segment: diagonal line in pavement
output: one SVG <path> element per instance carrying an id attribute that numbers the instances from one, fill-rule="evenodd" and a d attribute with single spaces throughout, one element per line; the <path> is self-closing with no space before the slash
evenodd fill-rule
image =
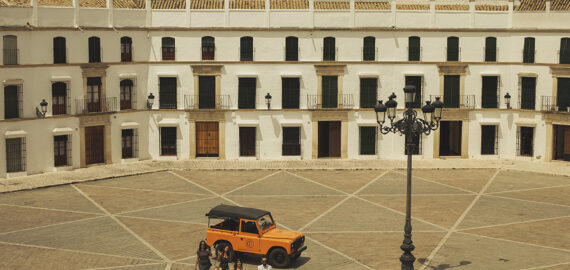
<path id="1" fill-rule="evenodd" d="M 114 221 L 138 240 L 145 245 L 151 250 L 165 261 L 169 262 L 171 260 L 168 258 L 157 249 L 155 248 L 149 243 L 137 234 L 124 224 L 116 217 L 100 205 L 81 190 L 78 188 L 73 184 L 71 184 L 71 186 L 92 203 L 105 213 Z"/>
<path id="2" fill-rule="evenodd" d="M 471 194 L 477 194 L 477 192 L 474 192 L 469 190 L 454 186 L 443 183 L 438 182 L 427 179 L 420 176 L 416 176 L 414 175 L 411 177 L 416 178 L 434 184 L 442 185 L 451 188 L 456 189 L 467 192 Z M 406 173 L 401 172 L 394 170 L 395 173 L 403 175 L 406 175 Z"/>
<path id="3" fill-rule="evenodd" d="M 68 210 L 51 208 L 40 207 L 34 206 L 22 205 L 10 204 L 0 203 L 0 205 L 8 206 L 13 207 L 17 207 L 34 209 L 43 210 L 58 211 L 74 213 L 87 214 L 100 215 L 104 215 L 103 213 L 99 212 L 96 213 L 92 212 L 88 212 L 72 210 Z"/>
<path id="4" fill-rule="evenodd" d="M 522 270 L 537 270 L 549 268 L 560 266 L 567 265 L 570 269 L 570 262 L 564 262 L 562 263 L 554 264 L 542 266 L 529 268 L 521 269 Z"/>
<path id="5" fill-rule="evenodd" d="M 508 199 L 520 201 L 529 202 L 533 203 L 544 204 L 552 206 L 557 206 L 570 208 L 570 205 L 566 205 L 553 203 L 547 202 L 536 201 L 523 199 L 510 197 L 505 197 L 497 195 L 492 194 L 492 195 L 487 194 L 483 194 L 483 196 L 487 197 L 491 197 L 503 199 Z"/>
<path id="6" fill-rule="evenodd" d="M 495 192 L 491 192 L 484 194 L 487 195 L 492 195 L 504 193 L 516 192 L 520 192 L 536 190 L 554 188 L 565 187 L 569 187 L 570 185 L 570 184 L 567 184 L 563 185 L 559 185 L 543 187 L 530 188 L 524 189 L 508 190 Z"/>
<path id="7" fill-rule="evenodd" d="M 117 189 L 125 190 L 140 191 L 148 191 L 155 192 L 168 193 L 184 195 L 208 195 L 206 194 L 195 193 L 185 192 L 168 191 L 162 190 L 156 190 L 148 189 L 138 188 L 118 187 L 114 186 L 98 185 L 86 183 L 78 183 L 77 186 L 88 186 L 104 188 Z"/>
<path id="8" fill-rule="evenodd" d="M 489 187 L 493 181 L 502 170 L 498 169 L 489 180 L 485 185 L 479 192 L 468 207 L 464 211 L 460 217 L 459 217 L 455 223 L 448 231 L 446 235 L 442 238 L 438 244 L 427 257 L 425 261 L 419 270 L 424 270 L 430 265 L 431 261 L 447 241 L 453 232 L 455 232 L 460 223 L 462 222 L 473 207 Z"/>
<path id="9" fill-rule="evenodd" d="M 225 196 L 240 189 L 244 188 L 250 185 L 257 183 L 282 172 L 283 171 L 279 170 L 278 171 L 262 177 L 258 179 L 244 185 L 229 191 L 222 194 L 220 195 Z"/>
<path id="10" fill-rule="evenodd" d="M 462 232 L 457 231 L 456 233 L 461 234 L 480 237 L 490 239 L 504 241 L 513 243 L 526 245 L 543 248 L 566 252 L 570 252 L 570 250 L 566 249 L 557 248 L 553 247 L 540 245 L 536 244 L 518 241 L 508 239 L 493 237 L 477 234 L 461 231 Z"/>
<path id="11" fill-rule="evenodd" d="M 105 270 L 120 269 L 137 268 L 143 266 L 148 266 L 161 265 L 165 263 L 149 263 L 147 264 L 141 264 L 131 265 L 113 266 L 109 267 L 93 268 L 88 268 L 84 270 Z"/>
<path id="12" fill-rule="evenodd" d="M 60 225 L 69 224 L 76 222 L 84 221 L 99 218 L 107 216 L 105 215 L 100 215 L 102 214 L 92 217 L 75 220 L 57 223 L 40 226 L 29 228 L 18 230 L 5 232 L 1 232 L 0 235 L 3 235 L 8 234 L 21 232 L 44 228 Z"/>
<path id="13" fill-rule="evenodd" d="M 147 208 L 143 208 L 134 210 L 130 210 L 122 212 L 116 213 L 113 215 L 122 215 L 130 213 L 134 213 L 136 212 L 143 211 L 160 208 L 165 207 L 167 207 L 182 204 L 190 202 L 194 202 L 204 200 L 215 198 L 215 196 L 209 195 L 205 195 L 203 196 L 208 196 L 210 197 L 195 199 L 167 204 L 149 207 Z"/>
<path id="14" fill-rule="evenodd" d="M 462 232 L 470 230 L 480 229 L 496 227 L 509 225 L 522 224 L 535 222 L 551 220 L 557 219 L 570 217 L 570 215 L 566 215 L 564 216 L 560 216 L 548 218 L 538 219 L 527 220 L 519 222 L 514 222 L 499 224 L 482 226 L 469 228 L 459 229 L 456 230 L 456 232 Z"/>

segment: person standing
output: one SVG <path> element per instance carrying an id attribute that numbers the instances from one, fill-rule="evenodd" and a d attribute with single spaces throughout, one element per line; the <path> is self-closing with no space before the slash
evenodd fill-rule
<path id="1" fill-rule="evenodd" d="M 237 258 L 234 264 L 234 270 L 245 270 L 245 267 L 244 267 L 242 262 L 240 258 Z"/>
<path id="2" fill-rule="evenodd" d="M 267 258 L 265 257 L 264 256 L 261 260 L 261 265 L 258 266 L 258 270 L 272 270 L 272 267 L 271 266 L 267 264 Z"/>
<path id="3" fill-rule="evenodd" d="M 230 246 L 228 245 L 226 245 L 223 249 L 218 255 L 219 266 L 221 269 L 222 270 L 229 270 L 230 257 Z"/>
<path id="4" fill-rule="evenodd" d="M 197 256 L 196 260 L 195 269 L 200 270 L 209 270 L 211 266 L 210 258 L 209 257 L 211 256 L 211 252 L 209 247 L 203 239 L 201 242 L 200 240 L 199 248 L 197 252 Z"/>

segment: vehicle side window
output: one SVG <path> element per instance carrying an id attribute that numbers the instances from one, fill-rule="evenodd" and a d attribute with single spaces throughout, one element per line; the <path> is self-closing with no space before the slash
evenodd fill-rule
<path id="1" fill-rule="evenodd" d="M 232 231 L 238 231 L 239 227 L 239 222 L 229 219 L 228 219 L 214 226 L 211 226 L 212 228 L 225 230 Z"/>
<path id="2" fill-rule="evenodd" d="M 241 231 L 247 233 L 258 234 L 258 230 L 255 222 L 242 220 L 241 227 Z"/>

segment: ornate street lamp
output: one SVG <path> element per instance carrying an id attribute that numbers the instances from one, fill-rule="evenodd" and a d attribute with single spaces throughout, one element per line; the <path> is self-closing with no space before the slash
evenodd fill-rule
<path id="1" fill-rule="evenodd" d="M 512 108 L 510 106 L 510 101 L 511 97 L 509 93 L 507 92 L 505 96 L 504 97 L 505 102 L 507 109 L 508 109 Z"/>
<path id="2" fill-rule="evenodd" d="M 36 113 L 38 117 L 45 117 L 47 110 L 48 103 L 44 100 L 46 99 L 42 99 L 42 101 L 40 103 L 40 108 L 36 107 Z"/>
<path id="3" fill-rule="evenodd" d="M 432 104 L 429 100 L 422 108 L 424 119 L 417 117 L 417 112 L 413 110 L 413 105 L 415 98 L 417 92 L 415 86 L 408 85 L 404 88 L 406 109 L 403 114 L 403 118 L 394 122 L 395 118 L 397 104 L 395 94 L 390 95 L 385 105 L 380 99 L 375 107 L 375 111 L 381 134 L 395 133 L 399 132 L 400 135 L 404 134 L 406 139 L 407 167 L 407 183 L 406 206 L 406 217 L 404 229 L 404 238 L 403 243 L 400 248 L 405 252 L 400 258 L 402 270 L 414 270 L 413 265 L 415 258 L 411 252 L 415 249 L 411 237 L 412 228 L 411 225 L 411 183 L 412 167 L 413 137 L 417 136 L 423 133 L 427 135 L 438 129 L 442 114 L 443 104 L 438 96 Z M 391 124 L 384 126 L 386 114 L 387 113 Z"/>
<path id="4" fill-rule="evenodd" d="M 265 99 L 267 106 L 268 110 L 270 110 L 270 106 L 272 97 L 270 94 L 271 93 L 267 93 L 265 97 Z"/>
<path id="5" fill-rule="evenodd" d="M 151 93 L 150 93 L 147 98 L 147 102 L 146 106 L 148 110 L 152 109 L 152 107 L 154 103 L 155 96 Z"/>

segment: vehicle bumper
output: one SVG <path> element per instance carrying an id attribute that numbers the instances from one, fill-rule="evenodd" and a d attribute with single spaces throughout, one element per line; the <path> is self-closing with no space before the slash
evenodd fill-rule
<path id="1" fill-rule="evenodd" d="M 298 250 L 297 251 L 290 254 L 289 257 L 294 257 L 301 254 L 301 253 L 307 249 L 307 246 L 304 246 L 302 247 Z"/>

